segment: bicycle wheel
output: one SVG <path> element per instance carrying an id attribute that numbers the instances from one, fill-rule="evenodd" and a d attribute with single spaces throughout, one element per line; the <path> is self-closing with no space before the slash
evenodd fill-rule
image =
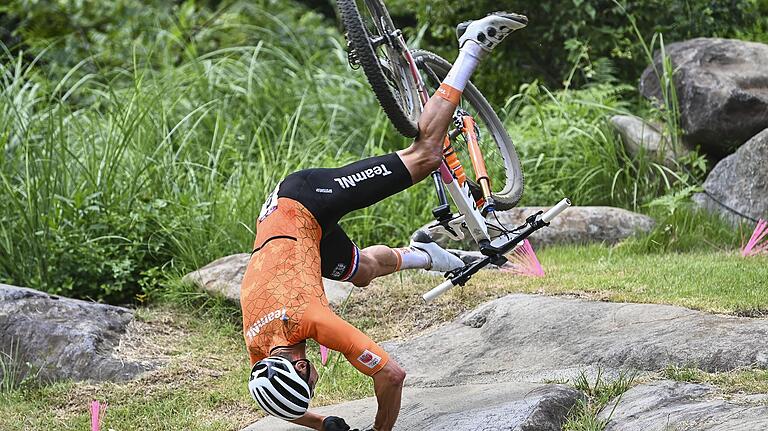
<path id="1" fill-rule="evenodd" d="M 463 92 L 459 108 L 469 112 L 475 120 L 480 132 L 480 147 L 491 179 L 492 193 L 498 211 L 513 208 L 522 196 L 524 180 L 519 159 L 513 144 L 497 115 L 485 98 L 470 81 Z M 451 68 L 452 64 L 434 53 L 423 50 L 414 50 L 412 54 L 426 86 L 436 90 Z M 462 139 L 456 139 L 452 143 L 464 168 L 470 170 L 472 165 L 466 146 L 462 146 Z M 469 179 L 473 192 L 479 191 L 480 187 Z"/>
<path id="2" fill-rule="evenodd" d="M 403 49 L 398 41 L 399 34 L 381 0 L 364 0 L 366 14 L 364 19 L 355 0 L 337 0 L 338 6 L 350 46 L 350 63 L 360 63 L 371 86 L 382 108 L 397 130 L 404 136 L 414 138 L 418 133 L 417 121 L 421 112 L 418 90 L 409 66 L 401 51 Z"/>

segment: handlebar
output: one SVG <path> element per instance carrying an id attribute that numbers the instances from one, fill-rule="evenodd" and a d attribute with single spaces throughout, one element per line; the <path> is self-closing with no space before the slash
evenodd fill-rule
<path id="1" fill-rule="evenodd" d="M 430 302 L 446 292 L 455 285 L 463 285 L 479 270 L 491 263 L 499 265 L 506 262 L 504 255 L 537 230 L 549 225 L 549 222 L 559 215 L 566 209 L 571 206 L 571 202 L 568 198 L 564 199 L 544 213 L 540 212 L 527 218 L 526 223 L 512 231 L 515 235 L 502 244 L 497 246 L 486 245 L 481 247 L 481 252 L 487 257 L 447 273 L 445 281 L 422 296 L 425 302 Z"/>
<path id="2" fill-rule="evenodd" d="M 448 279 L 436 287 L 426 293 L 422 297 L 425 302 L 430 302 L 441 295 L 454 286 L 451 279 Z"/>
<path id="3" fill-rule="evenodd" d="M 546 212 L 541 216 L 541 220 L 545 223 L 549 223 L 553 219 L 556 217 L 566 209 L 571 206 L 571 202 L 568 198 L 564 198 L 557 204 Z"/>

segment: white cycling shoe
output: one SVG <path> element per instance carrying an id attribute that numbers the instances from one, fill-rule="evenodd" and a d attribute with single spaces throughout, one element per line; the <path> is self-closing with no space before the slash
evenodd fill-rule
<path id="1" fill-rule="evenodd" d="M 410 245 L 424 252 L 430 257 L 431 263 L 429 270 L 443 272 L 450 271 L 465 266 L 464 262 L 458 257 L 439 246 L 424 230 L 419 230 L 412 236 Z"/>
<path id="2" fill-rule="evenodd" d="M 486 51 L 490 51 L 504 39 L 507 35 L 516 30 L 523 28 L 527 26 L 528 20 L 526 16 L 518 14 L 506 12 L 493 12 L 485 17 L 477 20 L 464 22 L 459 24 L 456 29 L 459 42 L 459 48 L 463 47 L 466 41 L 471 40 L 475 42 Z"/>

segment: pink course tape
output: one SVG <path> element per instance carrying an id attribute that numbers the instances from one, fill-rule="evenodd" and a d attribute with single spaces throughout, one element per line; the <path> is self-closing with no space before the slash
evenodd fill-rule
<path id="1" fill-rule="evenodd" d="M 747 244 L 743 246 L 741 255 L 745 257 L 752 256 L 762 253 L 768 253 L 768 221 L 760 219 L 755 229 Z"/>
<path id="2" fill-rule="evenodd" d="M 321 361 L 323 365 L 326 365 L 328 358 L 329 353 L 329 349 L 326 347 L 322 345 L 320 345 L 320 347 Z"/>
<path id="3" fill-rule="evenodd" d="M 523 243 L 517 248 L 506 256 L 509 263 L 501 267 L 502 271 L 515 273 L 519 275 L 534 277 L 541 277 L 545 276 L 544 270 L 533 249 L 528 239 L 525 239 Z"/>
<path id="4" fill-rule="evenodd" d="M 99 431 L 100 423 L 100 405 L 99 401 L 95 400 L 91 402 L 91 431 Z"/>

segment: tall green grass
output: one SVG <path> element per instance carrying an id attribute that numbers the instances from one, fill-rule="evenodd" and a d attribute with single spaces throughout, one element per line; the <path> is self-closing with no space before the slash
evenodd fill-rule
<path id="1" fill-rule="evenodd" d="M 296 5 L 273 12 L 269 0 L 248 3 L 236 2 L 216 13 L 201 13 L 191 1 L 178 9 L 158 9 L 153 26 L 142 26 L 128 55 L 124 42 L 97 41 L 91 57 L 61 63 L 59 46 L 72 46 L 72 41 L 57 41 L 35 55 L 4 50 L 0 58 L 0 199 L 0 280 L 68 296 L 125 303 L 169 277 L 197 268 L 223 255 L 250 250 L 256 214 L 264 198 L 285 175 L 301 168 L 342 165 L 367 156 L 394 151 L 409 144 L 395 133 L 378 106 L 362 74 L 348 69 L 344 39 L 333 26 Z M 654 199 L 688 185 L 681 174 L 644 157 L 629 157 L 606 120 L 612 113 L 630 111 L 633 94 L 628 86 L 607 84 L 553 93 L 533 82 L 510 99 L 500 114 L 517 145 L 527 182 L 523 204 L 549 205 L 567 195 L 578 205 L 610 205 L 645 210 Z M 376 243 L 403 244 L 413 230 L 430 219 L 435 194 L 427 181 L 406 192 L 348 216 L 341 224 L 361 247 Z M 75 65 L 62 70 L 62 63 Z"/>
<path id="2" fill-rule="evenodd" d="M 200 54 L 194 42 L 182 46 L 186 58 L 178 65 L 157 66 L 136 56 L 130 68 L 80 76 L 76 67 L 55 82 L 38 63 L 6 53 L 0 65 L 1 146 L 0 196 L 6 204 L 0 209 L 0 277 L 6 282 L 29 286 L 64 295 L 122 302 L 161 279 L 161 268 L 170 273 L 188 271 L 224 254 L 249 250 L 256 213 L 268 191 L 290 171 L 313 166 L 332 166 L 402 147 L 404 140 L 394 137 L 361 76 L 348 71 L 338 33 L 328 35 L 322 26 L 317 32 L 292 32 L 292 26 L 261 10 L 258 23 L 251 23 L 255 44 L 233 47 Z M 363 212 L 363 218 L 345 225 L 361 243 L 404 240 L 413 227 L 414 213 L 429 212 L 404 196 Z M 178 41 L 158 41 L 156 50 L 167 49 Z M 226 23 L 210 32 L 227 32 Z M 323 51 L 300 49 L 320 45 Z"/>

